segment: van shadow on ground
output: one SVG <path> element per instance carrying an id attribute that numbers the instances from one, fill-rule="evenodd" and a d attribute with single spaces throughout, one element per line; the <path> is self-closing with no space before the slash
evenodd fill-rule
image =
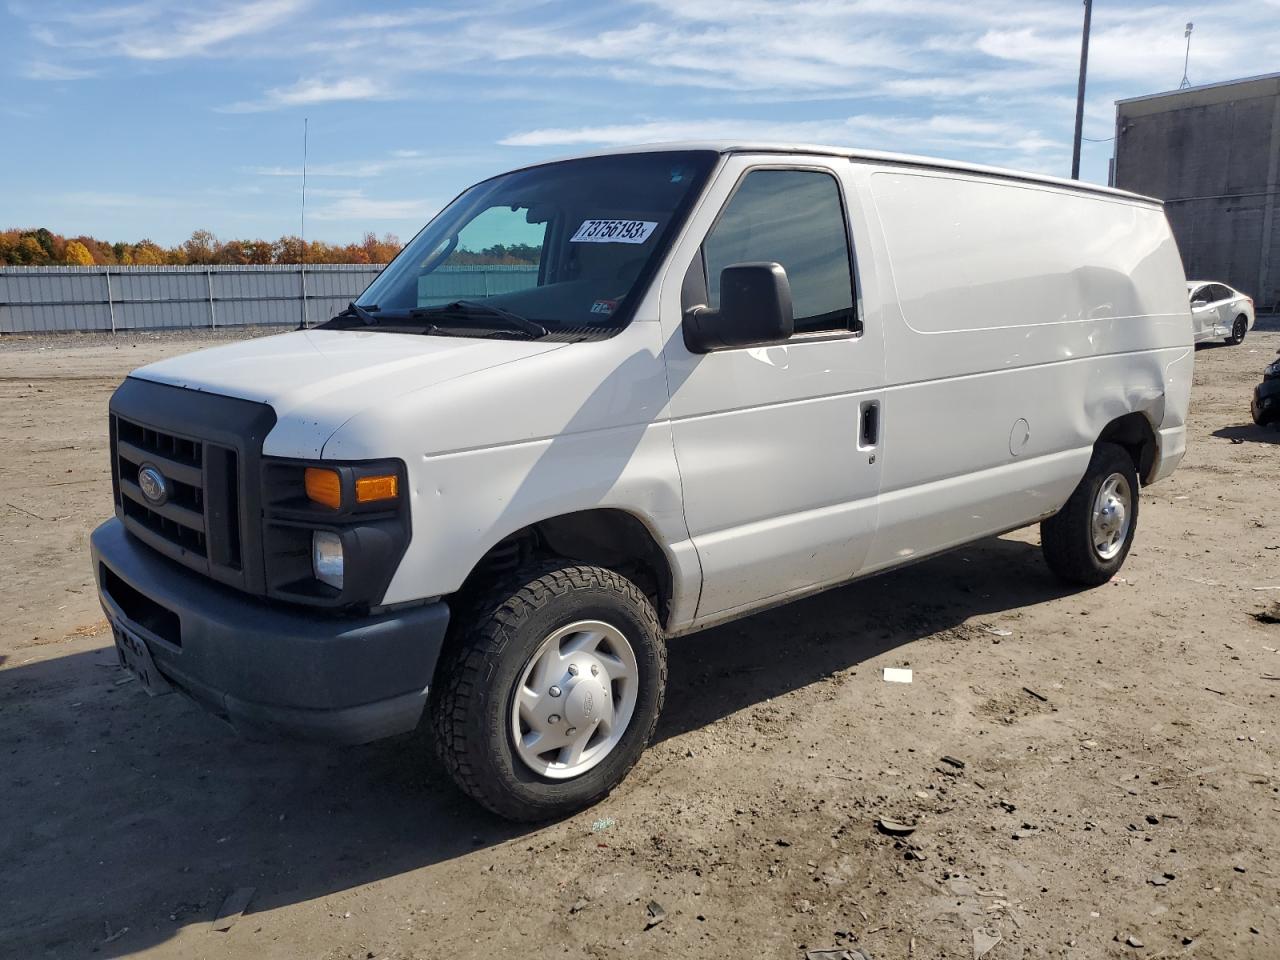
<path id="1" fill-rule="evenodd" d="M 314 899 L 458 857 L 538 830 L 506 824 L 480 811 L 456 791 L 412 737 L 348 750 L 245 742 L 179 696 L 147 698 L 134 683 L 123 683 L 110 647 L 15 667 L 0 672 L 0 863 L 0 941 L 16 956 L 126 956 L 167 940 L 185 925 L 209 921 L 226 893 L 244 885 L 258 888 L 251 911 L 263 911 Z M 1046 571 L 1034 546 L 1012 540 L 992 539 L 948 555 L 672 643 L 666 711 L 657 739 L 670 739 L 966 620 L 1046 601 L 1067 592 Z M 130 930 L 108 944 L 106 931 Z"/>

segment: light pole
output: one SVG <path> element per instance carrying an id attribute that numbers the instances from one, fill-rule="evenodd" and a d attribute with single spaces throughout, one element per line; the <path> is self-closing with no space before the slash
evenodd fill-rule
<path id="1" fill-rule="evenodd" d="M 1186 49 L 1186 53 L 1184 59 L 1184 72 L 1179 89 L 1184 89 L 1191 86 L 1188 75 L 1189 57 L 1189 53 L 1192 33 L 1194 26 L 1193 22 L 1187 22 L 1185 27 Z"/>
<path id="2" fill-rule="evenodd" d="M 1084 18 L 1075 122 L 1071 179 L 1079 180 L 1079 176 L 1086 83 L 1092 0 L 1084 0 Z"/>

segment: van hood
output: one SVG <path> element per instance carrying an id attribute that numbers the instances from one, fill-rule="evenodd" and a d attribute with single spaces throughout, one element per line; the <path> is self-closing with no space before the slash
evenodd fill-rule
<path id="1" fill-rule="evenodd" d="M 278 422 L 299 414 L 289 431 L 288 449 L 271 449 L 281 441 L 273 430 L 263 453 L 286 456 L 318 456 L 327 437 L 351 417 L 402 395 L 563 348 L 564 343 L 431 336 L 367 331 L 308 330 L 249 340 L 203 350 L 150 364 L 133 372 L 131 376 L 174 386 L 266 403 L 275 410 Z"/>

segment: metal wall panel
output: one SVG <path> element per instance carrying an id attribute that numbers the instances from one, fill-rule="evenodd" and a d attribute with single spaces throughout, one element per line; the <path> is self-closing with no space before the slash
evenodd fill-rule
<path id="1" fill-rule="evenodd" d="M 1280 132 L 1280 73 L 1120 101 L 1116 109 L 1115 186 L 1163 199 L 1189 278 L 1224 282 L 1254 297 L 1259 311 L 1280 310 Z"/>
<path id="2" fill-rule="evenodd" d="M 0 267 L 0 334 L 12 333 L 182 328 L 241 325 L 297 325 L 303 316 L 302 269 L 296 265 L 232 266 Z M 343 309 L 382 271 L 382 265 L 315 264 L 305 266 L 306 312 L 310 323 L 322 322 Z"/>

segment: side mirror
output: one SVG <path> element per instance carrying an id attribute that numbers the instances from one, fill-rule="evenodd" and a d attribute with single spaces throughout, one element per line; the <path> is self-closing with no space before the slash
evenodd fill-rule
<path id="1" fill-rule="evenodd" d="M 776 262 L 737 263 L 726 267 L 721 274 L 719 310 L 701 306 L 691 308 L 685 314 L 683 328 L 686 345 L 692 353 L 705 353 L 720 349 L 761 345 L 784 342 L 794 334 L 794 321 L 790 285 L 784 268 Z"/>
<path id="2" fill-rule="evenodd" d="M 1209 302 L 1204 300 L 1197 300 L 1191 302 L 1191 310 L 1198 310 L 1207 307 Z"/>

